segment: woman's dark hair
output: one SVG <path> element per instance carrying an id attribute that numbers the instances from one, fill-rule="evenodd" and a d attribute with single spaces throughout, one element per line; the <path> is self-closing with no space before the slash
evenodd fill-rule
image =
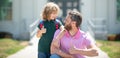
<path id="1" fill-rule="evenodd" d="M 82 17 L 80 13 L 76 10 L 72 10 L 74 11 L 69 11 L 68 13 L 70 16 L 71 20 L 76 22 L 76 27 L 79 27 L 81 25 L 82 21 Z"/>

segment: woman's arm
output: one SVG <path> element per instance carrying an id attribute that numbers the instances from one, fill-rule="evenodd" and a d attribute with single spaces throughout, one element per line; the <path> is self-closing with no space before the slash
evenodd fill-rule
<path id="1" fill-rule="evenodd" d="M 97 49 L 93 48 L 92 44 L 91 46 L 90 44 L 89 49 L 76 49 L 75 47 L 71 47 L 69 51 L 71 55 L 72 54 L 80 54 L 81 55 L 93 57 L 94 56 L 98 56 L 98 54 Z"/>
<path id="2" fill-rule="evenodd" d="M 57 54 L 64 58 L 73 58 L 73 56 L 69 54 L 62 52 L 64 51 L 58 50 L 59 51 L 55 53 Z"/>
<path id="3" fill-rule="evenodd" d="M 53 44 L 54 45 L 58 48 L 60 47 L 58 47 L 59 45 L 60 39 L 63 37 L 66 31 L 67 30 L 59 30 L 61 31 L 57 34 L 59 35 L 55 35 L 57 36 L 52 40 L 54 41 Z"/>
<path id="4" fill-rule="evenodd" d="M 73 58 L 73 56 L 69 54 L 65 53 L 59 49 L 59 48 L 54 45 L 53 44 L 54 40 L 51 45 L 51 54 L 56 54 L 64 58 Z"/>

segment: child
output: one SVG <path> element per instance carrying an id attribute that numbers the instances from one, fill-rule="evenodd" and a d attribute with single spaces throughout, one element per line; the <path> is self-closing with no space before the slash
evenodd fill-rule
<path id="1" fill-rule="evenodd" d="M 56 18 L 58 14 L 59 10 L 59 9 L 58 5 L 54 4 L 56 3 L 50 2 L 46 4 L 43 10 L 42 16 L 43 20 L 41 20 L 38 26 L 39 30 L 37 31 L 37 35 L 36 36 L 41 39 L 39 39 L 38 48 L 38 58 L 49 58 L 50 56 L 50 47 L 54 34 L 56 30 L 60 28 L 61 29 L 63 28 L 61 26 L 63 25 L 60 23 L 61 22 L 56 19 Z"/>

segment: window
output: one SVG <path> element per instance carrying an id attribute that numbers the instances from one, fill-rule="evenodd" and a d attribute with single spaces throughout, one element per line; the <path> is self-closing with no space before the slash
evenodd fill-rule
<path id="1" fill-rule="evenodd" d="M 73 7 L 77 7 L 77 2 L 74 2 L 73 5 Z"/>
<path id="2" fill-rule="evenodd" d="M 58 7 L 62 7 L 62 3 L 60 2 L 56 3 L 60 6 Z"/>
<path id="3" fill-rule="evenodd" d="M 117 20 L 120 21 L 120 0 L 117 0 Z"/>
<path id="4" fill-rule="evenodd" d="M 67 2 L 67 7 L 72 7 L 72 2 Z"/>
<path id="5" fill-rule="evenodd" d="M 82 0 L 48 0 L 49 2 L 53 2 L 57 3 L 60 7 L 60 8 L 62 11 L 62 15 L 64 18 L 67 14 L 67 11 L 71 10 L 76 9 L 79 11 L 80 11 L 80 4 L 81 6 L 80 1 Z"/>
<path id="6" fill-rule="evenodd" d="M 0 20 L 12 20 L 12 0 L 1 0 L 0 3 Z"/>

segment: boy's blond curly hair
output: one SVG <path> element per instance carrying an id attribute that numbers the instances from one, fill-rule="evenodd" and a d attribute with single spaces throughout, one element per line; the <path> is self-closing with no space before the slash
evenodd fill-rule
<path id="1" fill-rule="evenodd" d="M 50 3 L 47 3 L 44 7 L 42 14 L 42 16 L 43 20 L 47 20 L 50 19 L 50 14 L 54 12 L 54 13 L 58 14 L 59 10 L 59 6 L 53 2 L 48 2 Z"/>

